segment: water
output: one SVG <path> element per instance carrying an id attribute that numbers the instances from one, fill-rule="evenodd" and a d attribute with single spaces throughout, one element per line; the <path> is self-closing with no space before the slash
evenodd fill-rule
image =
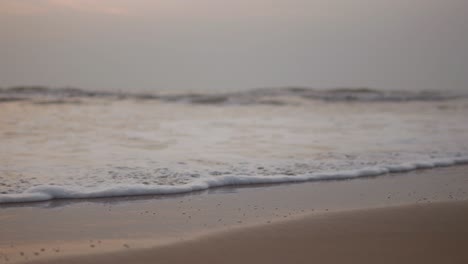
<path id="1" fill-rule="evenodd" d="M 261 89 L 242 92 L 210 94 L 135 94 L 92 92 L 75 89 L 55 89 L 37 88 L 0 89 L 0 203 L 50 200 L 57 198 L 80 198 L 188 192 L 227 185 L 338 179 L 345 179 L 440 166 L 445 166 L 468 162 L 468 100 L 465 95 L 434 92 L 385 92 L 363 89 L 323 91 L 299 88 Z"/>

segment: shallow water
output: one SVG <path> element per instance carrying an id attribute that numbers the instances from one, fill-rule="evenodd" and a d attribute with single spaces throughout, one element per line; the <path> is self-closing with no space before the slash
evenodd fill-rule
<path id="1" fill-rule="evenodd" d="M 186 192 L 224 185 L 333 179 L 367 176 L 468 162 L 468 100 L 435 97 L 430 100 L 410 97 L 406 100 L 367 100 L 368 96 L 358 100 L 320 100 L 280 93 L 257 96 L 248 103 L 221 103 L 213 101 L 203 103 L 184 100 L 173 101 L 137 96 L 117 97 L 113 95 L 98 96 L 38 94 L 25 96 L 21 93 L 22 99 L 0 102 L 0 202 L 37 201 L 59 198 L 77 198 Z M 367 92 L 357 91 L 356 96 Z M 250 97 L 250 94 L 236 97 Z"/>

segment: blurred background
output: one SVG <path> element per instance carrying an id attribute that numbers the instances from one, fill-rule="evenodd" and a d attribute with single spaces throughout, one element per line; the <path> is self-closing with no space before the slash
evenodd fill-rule
<path id="1" fill-rule="evenodd" d="M 286 86 L 303 86 L 317 88 L 346 87 L 368 87 L 378 89 L 417 90 L 462 90 L 468 87 L 468 0 L 287 0 L 154 0 L 0 0 L 0 87 L 20 85 L 41 85 L 54 87 L 71 86 L 95 90 L 144 91 L 177 90 L 226 90 Z"/>

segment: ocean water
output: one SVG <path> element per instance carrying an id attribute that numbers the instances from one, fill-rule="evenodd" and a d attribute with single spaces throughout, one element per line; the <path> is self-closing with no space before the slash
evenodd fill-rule
<path id="1" fill-rule="evenodd" d="M 140 94 L 86 91 L 77 89 L 52 89 L 37 87 L 21 87 L 0 90 L 0 203 L 40 201 L 63 198 L 86 198 L 191 192 L 219 186 L 348 179 L 468 163 L 468 97 L 463 94 L 436 92 L 387 92 L 364 89 L 338 89 L 325 91 L 301 88 L 258 89 L 240 92 L 206 93 Z"/>

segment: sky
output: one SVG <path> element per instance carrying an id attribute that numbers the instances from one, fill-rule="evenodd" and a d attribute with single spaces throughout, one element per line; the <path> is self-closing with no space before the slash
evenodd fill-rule
<path id="1" fill-rule="evenodd" d="M 343 87 L 367 87 L 379 89 L 414 90 L 468 90 L 468 1 L 462 0 L 223 0 L 0 0 L 0 87 L 19 85 L 71 86 L 95 90 L 122 90 L 131 91 L 164 90 L 215 90 L 289 86 L 304 86 L 318 88 Z"/>

